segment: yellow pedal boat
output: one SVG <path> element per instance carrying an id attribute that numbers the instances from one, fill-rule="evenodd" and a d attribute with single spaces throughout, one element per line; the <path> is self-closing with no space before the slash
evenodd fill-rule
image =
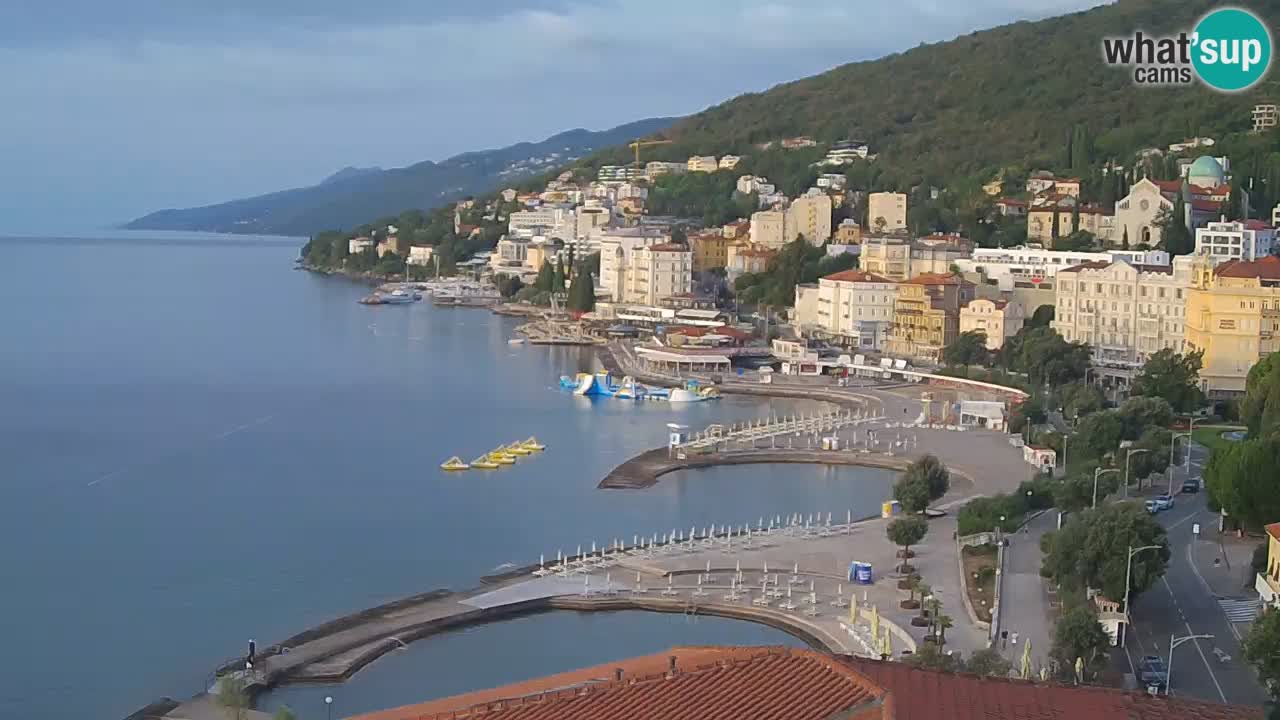
<path id="1" fill-rule="evenodd" d="M 524 448 L 535 452 L 545 450 L 546 446 L 538 442 L 537 437 L 531 437 L 519 444 Z"/>
<path id="2" fill-rule="evenodd" d="M 516 461 L 515 457 L 507 453 L 503 449 L 498 449 L 488 454 L 488 459 L 501 465 L 513 465 Z"/>
<path id="3" fill-rule="evenodd" d="M 490 459 L 489 456 L 485 455 L 472 461 L 469 466 L 473 469 L 496 469 L 500 467 L 499 464 Z"/>
<path id="4" fill-rule="evenodd" d="M 520 456 L 525 456 L 531 454 L 532 450 L 524 447 L 519 443 L 517 442 L 503 448 L 502 452 L 513 455 Z"/>
<path id="5" fill-rule="evenodd" d="M 440 465 L 441 469 L 448 471 L 460 471 L 470 469 L 471 465 L 463 461 L 459 457 L 455 456 L 450 458 Z"/>

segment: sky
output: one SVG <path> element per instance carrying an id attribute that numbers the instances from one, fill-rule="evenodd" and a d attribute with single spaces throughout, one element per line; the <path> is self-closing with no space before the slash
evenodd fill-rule
<path id="1" fill-rule="evenodd" d="M 163 208 L 203 205 L 317 182 L 345 165 L 394 167 L 545 137 L 576 126 L 600 130 L 645 117 L 691 114 L 737 95 L 982 28 L 1070 12 L 1101 4 L 1093 0 L 482 0 L 18 0 L 0 3 L 0 231 L 103 227 Z"/>

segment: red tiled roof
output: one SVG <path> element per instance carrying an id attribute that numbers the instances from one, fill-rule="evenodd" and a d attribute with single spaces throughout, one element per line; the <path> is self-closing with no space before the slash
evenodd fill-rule
<path id="1" fill-rule="evenodd" d="M 1280 522 L 1270 524 L 1265 527 L 1266 532 L 1273 538 L 1280 541 Z"/>
<path id="2" fill-rule="evenodd" d="M 1055 720 L 1069 718 L 1101 720 L 1262 720 L 1262 708 L 1162 696 L 1157 697 L 1117 689 L 1085 686 L 1071 686 L 1016 680 L 979 677 L 975 675 L 924 670 L 908 664 L 842 656 L 844 662 L 889 692 L 885 704 L 894 720 Z"/>
<path id="3" fill-rule="evenodd" d="M 1264 221 L 1255 219 L 1249 219 L 1244 222 L 1245 228 L 1251 230 L 1267 230 L 1272 229 L 1272 225 Z"/>
<path id="4" fill-rule="evenodd" d="M 854 269 L 850 269 L 822 277 L 821 279 L 842 282 L 861 282 L 884 283 L 892 283 L 893 281 L 878 275 L 865 271 Z"/>
<path id="5" fill-rule="evenodd" d="M 672 651 L 555 675 L 524 683 L 358 716 L 359 720 L 462 720 L 467 717 L 494 720 L 707 720 L 777 717 L 792 720 L 822 720 L 855 710 L 851 717 L 880 720 L 887 717 L 879 706 L 885 692 L 859 672 L 832 656 L 806 649 L 744 648 L 677 648 Z M 668 673 L 668 657 L 676 657 L 676 673 Z M 615 679 L 617 670 L 622 670 L 622 681 Z"/>
<path id="6" fill-rule="evenodd" d="M 933 273 L 923 273 L 905 281 L 907 284 L 926 285 L 961 285 L 972 284 L 958 275 L 953 274 Z"/>
<path id="7" fill-rule="evenodd" d="M 1157 180 L 1151 179 L 1150 181 L 1158 187 L 1162 192 L 1173 193 L 1180 192 L 1184 183 L 1180 180 Z"/>
<path id="8" fill-rule="evenodd" d="M 1190 206 L 1195 210 L 1207 212 L 1212 212 L 1216 213 L 1221 211 L 1223 203 L 1218 201 L 1196 198 L 1192 198 L 1189 202 Z"/>
<path id="9" fill-rule="evenodd" d="M 1221 277 L 1242 278 L 1256 278 L 1268 280 L 1280 280 L 1280 257 L 1270 255 L 1256 261 L 1230 261 L 1220 264 L 1215 270 L 1215 274 Z"/>
<path id="10" fill-rule="evenodd" d="M 1002 198 L 994 202 L 998 205 L 1019 206 L 1024 207 L 1029 204 L 1025 201 L 1014 198 Z"/>
<path id="11" fill-rule="evenodd" d="M 1085 270 L 1090 270 L 1103 269 L 1110 266 L 1111 263 L 1107 261 L 1088 261 L 1077 265 L 1061 269 L 1060 268 L 1059 273 L 1072 272 L 1079 272 Z"/>

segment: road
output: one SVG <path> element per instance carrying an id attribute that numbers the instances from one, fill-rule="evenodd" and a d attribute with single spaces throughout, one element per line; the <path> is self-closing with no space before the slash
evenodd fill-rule
<path id="1" fill-rule="evenodd" d="M 1160 514 L 1157 519 L 1168 531 L 1171 556 L 1165 576 L 1151 588 L 1133 599 L 1127 648 L 1118 648 L 1111 658 L 1113 671 L 1132 674 L 1143 655 L 1157 655 L 1169 662 L 1170 635 L 1211 634 L 1213 639 L 1189 641 L 1178 646 L 1172 660 L 1171 686 L 1173 694 L 1236 704 L 1261 705 L 1267 697 L 1252 669 L 1244 662 L 1237 633 L 1192 558 L 1193 544 L 1197 541 L 1192 528 L 1198 523 L 1205 537 L 1216 533 L 1217 517 L 1206 508 L 1205 493 L 1178 495 L 1174 508 Z M 1198 478 L 1207 454 L 1203 447 L 1195 446 L 1192 456 L 1192 476 Z M 1228 662 L 1218 662 L 1215 647 L 1231 657 Z M 1181 485 L 1183 472 L 1177 472 L 1174 485 Z"/>

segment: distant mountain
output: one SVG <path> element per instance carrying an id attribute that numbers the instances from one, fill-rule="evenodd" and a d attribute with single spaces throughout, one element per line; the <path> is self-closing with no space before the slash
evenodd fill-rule
<path id="1" fill-rule="evenodd" d="M 353 227 L 372 218 L 397 214 L 409 208 L 430 209 L 465 196 L 484 193 L 569 164 L 601 148 L 623 144 L 635 138 L 664 130 L 678 118 L 651 118 L 602 131 L 570 130 L 537 143 L 526 142 L 499 149 L 464 153 L 438 163 L 428 161 L 401 168 L 343 168 L 316 185 L 271 193 L 197 208 L 161 210 L 129 222 L 124 228 L 144 230 L 180 230 L 260 234 L 307 235 L 326 229 Z"/>

